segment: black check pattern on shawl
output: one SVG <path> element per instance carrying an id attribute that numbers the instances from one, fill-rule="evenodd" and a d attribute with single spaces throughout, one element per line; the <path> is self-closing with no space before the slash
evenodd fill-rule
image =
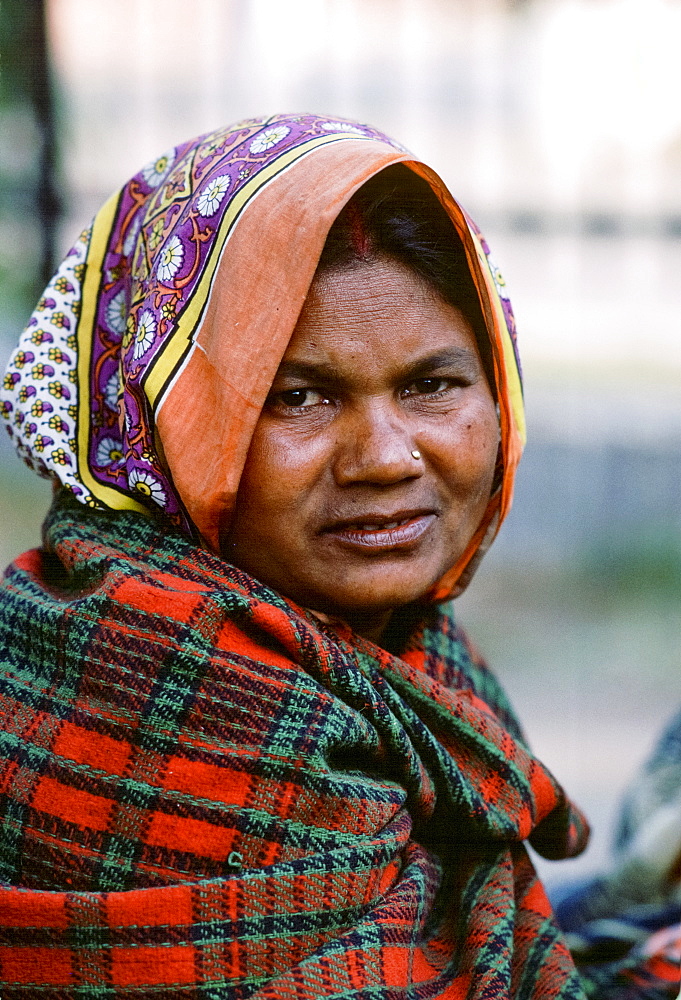
<path id="1" fill-rule="evenodd" d="M 6 573 L 0 615 L 3 726 L 0 735 L 0 983 L 3 997 L 82 997 L 297 998 L 582 998 L 582 987 L 521 841 L 528 838 L 549 857 L 577 852 L 585 842 L 585 825 L 548 772 L 529 752 L 502 692 L 446 612 L 435 611 L 397 659 L 340 627 L 323 626 L 300 609 L 209 553 L 133 513 L 110 515 L 61 499 L 46 522 L 44 548 L 21 556 Z"/>

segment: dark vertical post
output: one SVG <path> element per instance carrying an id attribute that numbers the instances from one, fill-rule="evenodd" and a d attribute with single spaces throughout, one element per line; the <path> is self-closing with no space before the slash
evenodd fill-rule
<path id="1" fill-rule="evenodd" d="M 61 201 L 57 184 L 57 148 L 54 93 L 51 76 L 47 26 L 47 0 L 24 0 L 32 9 L 26 25 L 29 63 L 27 77 L 30 98 L 39 134 L 37 207 L 41 227 L 42 239 L 40 268 L 43 285 L 49 280 L 54 269 L 57 230 L 61 209 Z"/>

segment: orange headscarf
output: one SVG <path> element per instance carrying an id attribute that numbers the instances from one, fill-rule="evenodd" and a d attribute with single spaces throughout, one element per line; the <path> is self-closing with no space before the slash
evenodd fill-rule
<path id="1" fill-rule="evenodd" d="M 10 360 L 0 404 L 20 454 L 40 473 L 56 478 L 85 504 L 119 510 L 162 510 L 172 522 L 218 552 L 218 532 L 230 516 L 255 425 L 309 289 L 329 228 L 345 203 L 369 178 L 391 164 L 403 163 L 427 181 L 447 211 L 463 243 L 491 343 L 500 416 L 503 478 L 469 547 L 431 595 L 437 601 L 463 589 L 511 505 L 514 473 L 525 441 L 522 396 L 512 311 L 479 231 L 433 171 L 387 137 L 369 126 L 311 115 L 282 115 L 224 128 L 181 145 L 145 167 L 107 201 L 54 276 Z"/>

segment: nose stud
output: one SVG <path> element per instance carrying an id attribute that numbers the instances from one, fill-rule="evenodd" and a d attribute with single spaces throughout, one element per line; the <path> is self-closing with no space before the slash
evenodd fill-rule
<path id="1" fill-rule="evenodd" d="M 416 460 L 422 459 L 421 458 L 421 454 L 419 450 L 415 449 L 411 451 L 411 456 Z"/>

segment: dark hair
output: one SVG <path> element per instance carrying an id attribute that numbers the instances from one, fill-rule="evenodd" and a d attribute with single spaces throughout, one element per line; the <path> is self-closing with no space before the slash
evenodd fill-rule
<path id="1" fill-rule="evenodd" d="M 461 240 L 452 222 L 428 183 L 403 164 L 388 166 L 364 184 L 346 204 L 332 225 L 319 261 L 317 273 L 338 269 L 349 269 L 382 256 L 391 258 L 405 265 L 428 284 L 445 302 L 460 309 L 473 328 L 488 381 L 494 393 L 494 383 L 490 343 L 479 300 Z"/>

